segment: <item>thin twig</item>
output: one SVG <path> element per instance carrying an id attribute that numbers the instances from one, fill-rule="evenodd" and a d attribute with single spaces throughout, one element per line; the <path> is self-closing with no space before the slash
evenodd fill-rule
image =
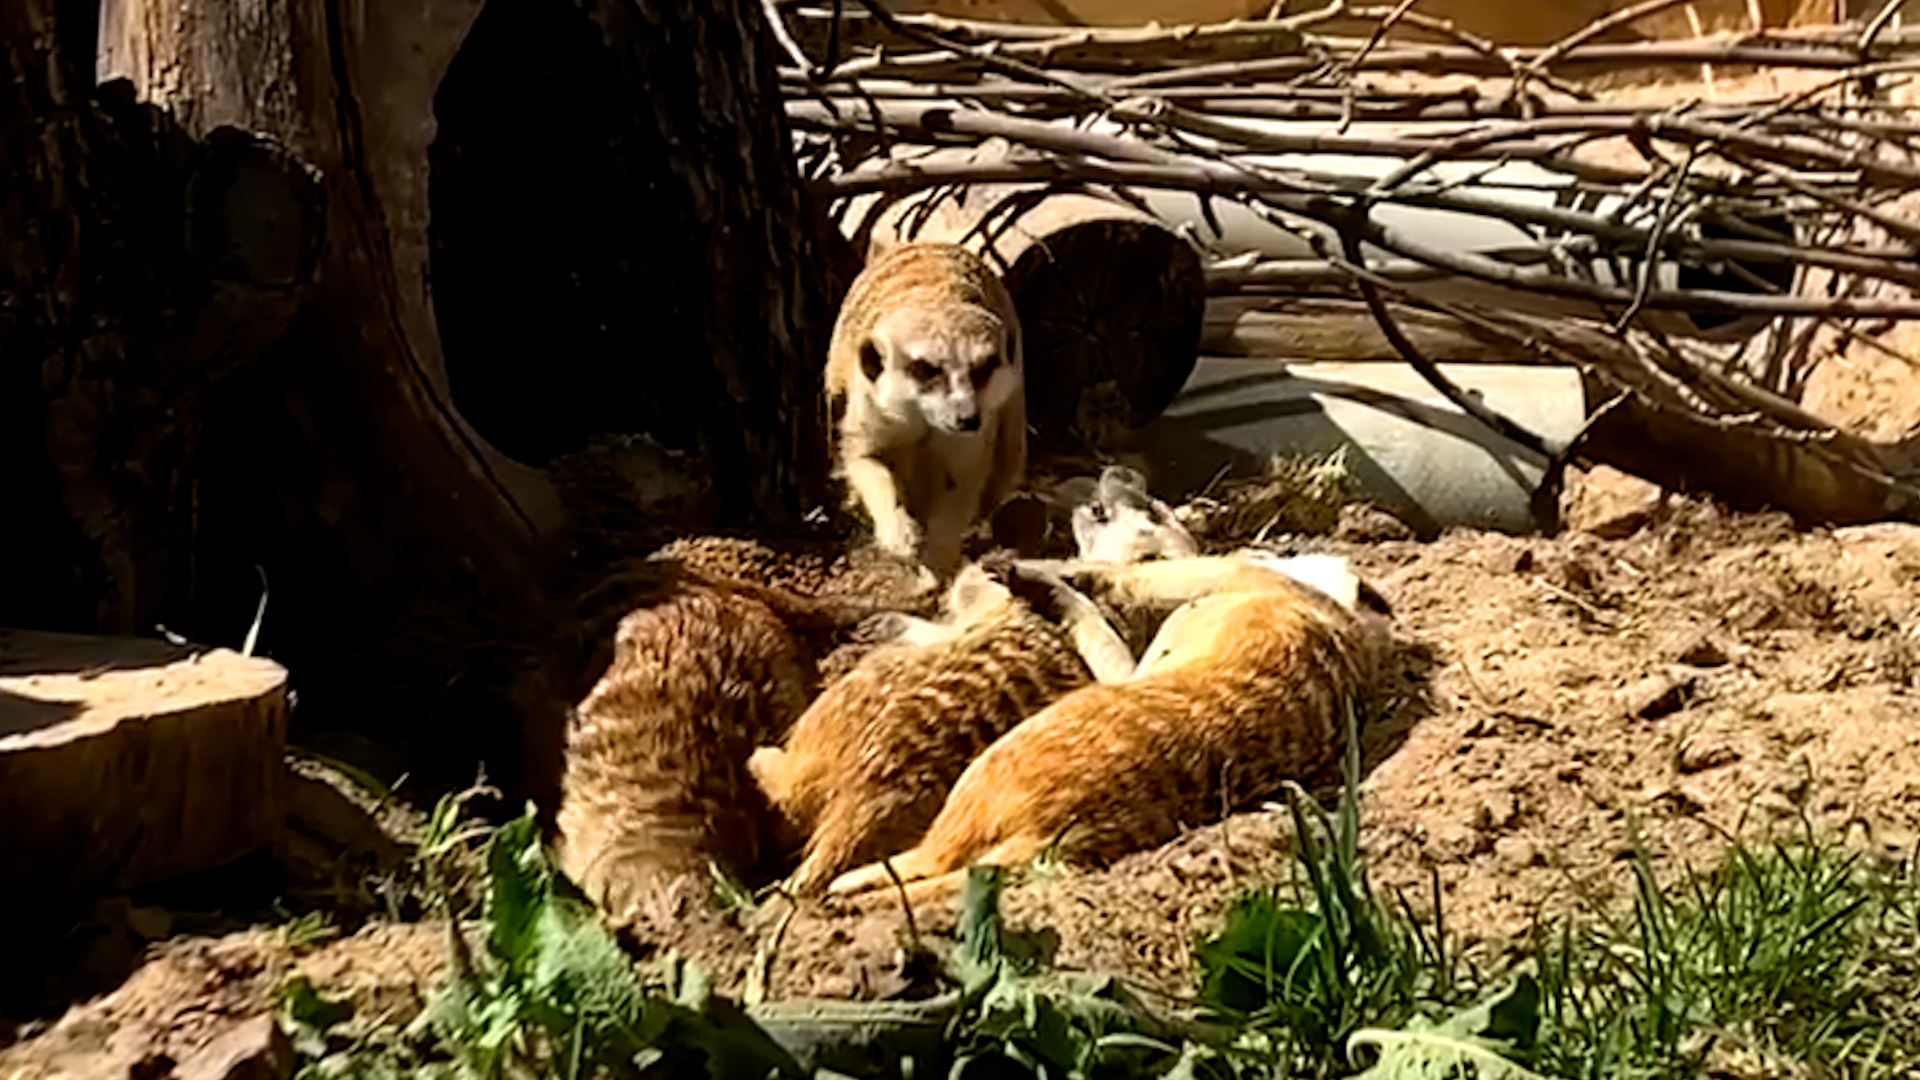
<path id="1" fill-rule="evenodd" d="M 1355 271 L 1355 280 L 1376 322 L 1391 345 L 1432 387 L 1464 412 L 1515 443 L 1545 457 L 1550 457 L 1556 452 L 1545 439 L 1517 422 L 1493 410 L 1458 387 L 1405 335 L 1376 287 L 1371 274 L 1367 272 L 1357 228 L 1341 228 L 1340 235 L 1345 257 L 1339 265 Z"/>
<path id="2" fill-rule="evenodd" d="M 1642 18 L 1688 2 L 1688 0 L 1644 0 L 1596 20 L 1548 47 L 1525 64 L 1530 71 L 1542 71 L 1576 48 L 1613 30 L 1627 25 Z"/>
<path id="3" fill-rule="evenodd" d="M 1904 6 L 1905 0 L 1887 0 L 1868 22 L 1860 36 L 1857 47 L 1865 61 L 1875 40 Z"/>
<path id="4" fill-rule="evenodd" d="M 925 951 L 917 928 L 913 911 L 904 883 L 893 866 L 890 858 L 882 858 L 880 863 L 894 887 L 906 924 L 910 946 L 915 953 Z"/>
<path id="5" fill-rule="evenodd" d="M 817 66 L 805 53 L 789 30 L 775 0 L 761 0 L 762 11 L 776 42 L 801 71 L 808 74 L 810 79 L 817 74 Z"/>
<path id="6" fill-rule="evenodd" d="M 1615 331 L 1623 331 L 1631 325 L 1645 305 L 1659 262 L 1660 247 L 1673 220 L 1674 214 L 1689 175 L 1698 157 L 1700 147 L 1691 148 L 1686 159 L 1670 177 L 1668 195 L 1663 201 L 1653 229 L 1649 234 L 1633 297 L 1627 308 L 1614 323 Z"/>

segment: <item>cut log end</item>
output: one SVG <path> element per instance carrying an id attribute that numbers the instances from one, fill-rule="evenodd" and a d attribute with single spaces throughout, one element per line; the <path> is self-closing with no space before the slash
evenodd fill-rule
<path id="1" fill-rule="evenodd" d="M 1155 223 L 1121 218 L 1089 221 L 1063 228 L 1025 250 L 1006 273 L 1007 284 L 1022 315 L 1028 376 L 1030 417 L 1044 444 L 1053 433 L 1068 432 L 1097 446 L 1111 441 L 1104 422 L 1136 429 L 1160 414 L 1178 393 L 1194 366 L 1205 302 L 1204 276 L 1196 253 L 1183 239 Z M 1105 416 L 1089 405 L 1105 401 L 1117 406 L 1117 415 Z"/>
<path id="2" fill-rule="evenodd" d="M 32 888 L 27 899 L 51 907 L 103 890 L 129 888 L 225 863 L 270 841 L 285 815 L 286 671 L 276 663 L 222 649 L 198 652 L 153 641 L 0 629 L 0 822 L 0 878 Z"/>

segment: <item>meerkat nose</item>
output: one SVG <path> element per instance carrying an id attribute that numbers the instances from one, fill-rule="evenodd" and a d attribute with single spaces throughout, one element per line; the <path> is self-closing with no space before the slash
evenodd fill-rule
<path id="1" fill-rule="evenodd" d="M 964 432 L 978 431 L 981 425 L 981 415 L 976 411 L 957 418 L 956 429 Z"/>

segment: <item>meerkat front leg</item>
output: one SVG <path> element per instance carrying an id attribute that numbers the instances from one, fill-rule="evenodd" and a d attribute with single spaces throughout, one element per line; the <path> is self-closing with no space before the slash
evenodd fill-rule
<path id="1" fill-rule="evenodd" d="M 966 478 L 955 476 L 952 471 L 943 469 L 935 480 L 941 492 L 935 497 L 929 512 L 924 539 L 923 562 L 942 574 L 949 573 L 960 564 L 966 532 L 976 519 L 976 509 L 980 504 L 983 477 Z"/>
<path id="2" fill-rule="evenodd" d="M 995 565 L 1015 592 L 1065 630 L 1088 669 L 1100 683 L 1125 682 L 1135 674 L 1136 662 L 1132 649 L 1114 628 L 1098 605 L 1052 569 L 1052 565 L 1040 560 L 1011 559 Z"/>
<path id="3" fill-rule="evenodd" d="M 1004 405 L 993 434 L 993 449 L 983 489 L 979 496 L 977 518 L 987 520 L 1025 482 L 1027 457 L 1027 428 L 1024 404 L 1024 385 Z"/>
<path id="4" fill-rule="evenodd" d="M 1098 682 L 1110 684 L 1127 681 L 1135 675 L 1137 665 L 1131 649 L 1095 604 L 1082 593 L 1063 583 L 1064 593 L 1057 597 L 1061 611 L 1060 621 L 1089 670 Z"/>
<path id="5" fill-rule="evenodd" d="M 844 465 L 844 473 L 855 498 L 871 519 L 877 545 L 886 553 L 905 559 L 916 559 L 921 542 L 920 528 L 905 508 L 892 469 L 873 456 L 849 456 Z"/>

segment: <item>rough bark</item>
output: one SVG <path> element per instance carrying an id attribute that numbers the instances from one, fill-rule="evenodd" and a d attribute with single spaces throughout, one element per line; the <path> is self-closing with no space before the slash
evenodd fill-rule
<path id="1" fill-rule="evenodd" d="M 288 323 L 313 272 L 324 216 L 315 177 L 276 142 L 215 125 L 187 133 L 163 112 L 134 102 L 123 83 L 95 90 L 90 75 L 92 21 L 80 4 L 25 0 L 0 11 L 0 228 L 0 485 L 7 492 L 7 526 L 0 533 L 0 621 L 74 630 L 152 633 L 157 621 L 180 618 L 193 585 L 197 463 L 208 394 L 247 367 Z"/>

